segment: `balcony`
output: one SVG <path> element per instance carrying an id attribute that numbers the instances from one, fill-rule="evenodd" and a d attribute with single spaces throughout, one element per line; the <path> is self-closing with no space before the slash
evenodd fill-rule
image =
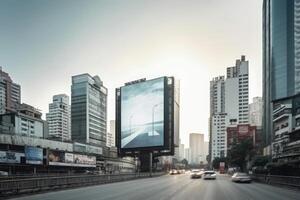
<path id="1" fill-rule="evenodd" d="M 278 116 L 275 118 L 274 114 L 273 116 L 274 116 L 273 122 L 276 122 L 283 119 L 291 117 L 293 115 L 290 113 L 282 113 L 282 114 Z"/>
<path id="2" fill-rule="evenodd" d="M 282 135 L 282 134 L 291 132 L 291 127 L 288 126 L 277 130 L 275 130 L 275 135 Z"/>

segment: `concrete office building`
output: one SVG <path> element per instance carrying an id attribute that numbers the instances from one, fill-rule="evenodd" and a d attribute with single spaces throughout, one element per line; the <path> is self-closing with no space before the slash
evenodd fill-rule
<path id="1" fill-rule="evenodd" d="M 191 158 L 190 163 L 193 164 L 200 164 L 200 162 L 202 162 L 206 161 L 206 155 L 204 155 L 204 134 L 195 133 L 191 133 L 189 136 L 190 155 Z"/>
<path id="2" fill-rule="evenodd" d="M 42 113 L 37 109 L 32 106 L 22 103 L 24 104 L 19 105 L 19 106 L 16 112 L 12 112 L 0 115 L 0 123 L 3 126 L 9 127 L 6 129 L 2 129 L 1 133 L 7 134 L 20 135 L 30 137 L 44 138 L 48 133 L 48 127 L 47 122 L 41 119 Z"/>
<path id="3" fill-rule="evenodd" d="M 179 158 L 180 160 L 184 159 L 185 155 L 184 157 L 184 143 L 183 145 L 180 141 L 179 150 Z"/>
<path id="4" fill-rule="evenodd" d="M 2 71 L 2 67 L 0 65 L 0 114 L 2 114 L 10 112 L 16 112 L 17 109 L 21 101 L 21 92 L 20 85 L 17 84 L 13 82 L 8 73 Z"/>
<path id="5" fill-rule="evenodd" d="M 249 124 L 249 75 L 248 70 L 249 66 L 249 62 L 247 61 L 245 56 L 241 56 L 241 59 L 236 60 L 235 66 L 227 68 L 227 76 L 225 81 L 224 76 L 220 76 L 213 79 L 210 83 L 210 107 L 209 130 L 209 161 L 213 161 L 217 157 L 226 157 L 227 153 L 227 148 L 226 127 L 232 122 L 239 124 Z"/>
<path id="6" fill-rule="evenodd" d="M 262 126 L 263 102 L 261 97 L 254 97 L 253 100 L 253 102 L 249 104 L 249 122 L 251 125 L 260 127 Z"/>
<path id="7" fill-rule="evenodd" d="M 46 119 L 48 123 L 49 127 L 49 138 L 54 139 L 56 139 L 60 141 L 70 141 L 71 139 L 71 114 L 69 101 L 69 97 L 65 94 L 61 94 L 57 95 L 53 95 L 53 102 L 49 104 L 49 113 L 46 114 Z"/>
<path id="8" fill-rule="evenodd" d="M 73 141 L 77 141 L 82 143 L 86 143 L 102 147 L 106 147 L 107 121 L 107 88 L 103 84 L 103 83 L 97 75 L 93 77 L 88 74 L 80 74 L 72 77 L 71 95 L 71 136 Z"/>
<path id="9" fill-rule="evenodd" d="M 191 148 L 185 148 L 184 151 L 184 157 L 187 161 L 188 159 L 189 164 L 191 162 L 190 149 Z"/>
<path id="10" fill-rule="evenodd" d="M 228 121 L 234 120 L 239 124 L 247 124 L 249 121 L 248 116 L 249 118 L 249 106 L 248 108 L 249 100 L 249 76 L 248 69 L 249 63 L 246 59 L 245 56 L 241 56 L 241 59 L 237 59 L 235 66 L 227 68 L 227 77 L 225 83 L 225 112 L 227 115 Z"/>
<path id="11" fill-rule="evenodd" d="M 226 133 L 225 126 L 226 122 L 225 103 L 225 77 L 223 76 L 218 76 L 220 77 L 216 77 L 211 81 L 210 82 L 210 107 L 209 130 L 209 156 L 211 162 L 216 157 L 225 156 L 226 154 Z"/>
<path id="12" fill-rule="evenodd" d="M 110 147 L 115 147 L 115 120 L 110 120 L 110 130 L 111 131 L 107 132 L 107 146 Z"/>
<path id="13" fill-rule="evenodd" d="M 208 141 L 204 141 L 204 150 L 205 160 L 205 164 L 207 161 L 207 157 L 209 154 L 209 142 Z"/>
<path id="14" fill-rule="evenodd" d="M 225 139 L 225 130 L 222 129 L 218 130 L 217 131 L 218 127 L 214 121 L 220 116 L 224 116 L 225 114 L 225 77 L 223 76 L 218 76 L 220 77 L 216 77 L 211 81 L 210 82 L 210 107 L 209 128 L 209 160 L 212 161 L 216 156 L 218 154 L 216 145 L 217 145 L 215 138 L 218 134 L 219 136 L 217 137 L 224 137 L 224 141 Z M 224 135 L 223 133 L 222 135 L 221 130 L 223 130 Z"/>
<path id="15" fill-rule="evenodd" d="M 286 162 L 300 160 L 300 145 L 299 141 L 300 119 L 300 0 L 288 0 L 284 1 L 276 0 L 264 0 L 263 5 L 263 97 L 264 109 L 263 124 L 264 142 L 267 149 L 271 149 L 273 161 L 280 161 Z M 264 152 L 270 153 L 269 150 Z"/>
<path id="16" fill-rule="evenodd" d="M 212 142 L 211 153 L 211 161 L 212 161 L 217 157 L 226 157 L 227 153 L 227 144 L 226 131 L 227 117 L 226 113 L 220 113 L 212 116 L 212 119 L 211 123 L 212 123 L 211 127 L 212 135 L 210 139 L 211 144 Z"/>

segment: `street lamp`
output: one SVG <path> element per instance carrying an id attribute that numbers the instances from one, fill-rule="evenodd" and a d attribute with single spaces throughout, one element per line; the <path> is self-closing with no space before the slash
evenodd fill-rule
<path id="1" fill-rule="evenodd" d="M 132 129 L 131 125 L 132 127 L 132 122 L 133 114 L 132 114 L 129 119 L 129 123 L 130 133 L 131 135 Z"/>
<path id="2" fill-rule="evenodd" d="M 155 108 L 162 104 L 163 103 L 161 103 L 153 105 L 152 110 L 152 135 L 150 136 L 154 136 L 154 116 Z"/>

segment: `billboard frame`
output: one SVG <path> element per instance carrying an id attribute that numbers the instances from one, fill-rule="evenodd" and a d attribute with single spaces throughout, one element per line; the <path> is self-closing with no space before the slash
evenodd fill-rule
<path id="1" fill-rule="evenodd" d="M 115 112 L 116 120 L 116 144 L 118 151 L 118 155 L 122 157 L 125 156 L 131 156 L 135 157 L 145 153 L 153 153 L 154 156 L 169 155 L 174 155 L 174 87 L 175 81 L 174 77 L 168 77 L 165 76 L 147 80 L 146 79 L 142 79 L 128 83 L 123 86 L 116 89 L 115 97 L 116 99 L 116 108 Z M 159 146 L 136 147 L 132 148 L 122 148 L 121 145 L 121 98 L 122 87 L 125 87 L 129 85 L 139 84 L 140 83 L 154 80 L 164 78 L 164 109 L 163 107 L 164 113 L 164 137 L 163 145 Z"/>

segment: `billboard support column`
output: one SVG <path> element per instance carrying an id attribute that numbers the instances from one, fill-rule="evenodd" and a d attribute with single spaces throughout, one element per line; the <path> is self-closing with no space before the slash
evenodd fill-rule
<path id="1" fill-rule="evenodd" d="M 152 177 L 152 162 L 153 158 L 152 160 L 153 153 L 151 151 L 150 153 L 150 157 L 149 155 L 150 159 L 149 166 L 150 164 L 149 168 L 150 172 L 150 177 Z"/>

